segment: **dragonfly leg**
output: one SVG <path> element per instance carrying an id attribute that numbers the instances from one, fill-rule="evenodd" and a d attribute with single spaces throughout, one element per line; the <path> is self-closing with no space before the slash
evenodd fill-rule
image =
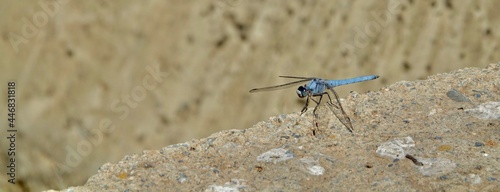
<path id="1" fill-rule="evenodd" d="M 322 99 L 323 95 L 323 94 L 319 96 L 319 98 L 320 96 L 319 101 L 317 101 L 312 98 L 311 98 L 316 104 L 316 105 L 313 111 L 313 114 L 316 118 L 317 116 L 316 111 Z"/>
<path id="2" fill-rule="evenodd" d="M 305 105 L 301 111 L 301 115 L 307 111 L 307 109 L 309 102 L 309 97 L 310 99 L 309 95 L 306 100 L 306 101 Z"/>
<path id="3" fill-rule="evenodd" d="M 328 103 L 328 104 L 332 105 L 336 108 L 339 109 L 340 107 L 335 104 L 332 100 L 328 92 L 323 93 L 327 95 L 329 100 Z"/>

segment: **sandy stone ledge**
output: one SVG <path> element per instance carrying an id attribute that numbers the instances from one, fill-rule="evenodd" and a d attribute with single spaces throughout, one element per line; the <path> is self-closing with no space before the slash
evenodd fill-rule
<path id="1" fill-rule="evenodd" d="M 342 102 L 352 120 L 355 132 L 351 133 L 325 108 L 320 109 L 321 116 L 313 136 L 314 120 L 309 112 L 302 116 L 298 113 L 278 115 L 244 130 L 229 130 L 216 133 L 206 138 L 168 146 L 158 150 L 153 150 L 127 156 L 115 164 L 109 163 L 102 165 L 94 176 L 90 177 L 85 186 L 73 187 L 61 191 L 350 191 L 494 191 L 500 189 L 500 62 L 483 68 L 467 68 L 447 73 L 435 75 L 420 81 L 403 81 L 387 86 L 376 92 L 352 93 Z"/>

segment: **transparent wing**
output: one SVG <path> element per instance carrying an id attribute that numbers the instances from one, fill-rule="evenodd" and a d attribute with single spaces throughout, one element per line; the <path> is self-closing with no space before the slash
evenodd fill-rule
<path id="1" fill-rule="evenodd" d="M 284 78 L 299 79 L 310 80 L 314 79 L 318 79 L 319 78 L 311 77 L 306 77 L 292 76 L 280 76 L 278 77 Z"/>
<path id="2" fill-rule="evenodd" d="M 249 92 L 251 93 L 255 92 L 268 91 L 276 90 L 280 89 L 287 88 L 294 85 L 305 82 L 310 81 L 310 79 L 302 79 L 304 80 L 300 80 L 284 84 L 274 86 L 259 88 L 255 88 L 250 90 Z"/>
<path id="3" fill-rule="evenodd" d="M 332 89 L 334 88 L 329 88 L 329 90 L 333 93 L 335 98 L 333 99 L 336 101 L 331 101 L 327 102 L 327 105 L 334 114 L 345 127 L 351 132 L 353 131 L 353 127 L 349 117 L 347 115 L 342 106 L 337 93 Z"/>

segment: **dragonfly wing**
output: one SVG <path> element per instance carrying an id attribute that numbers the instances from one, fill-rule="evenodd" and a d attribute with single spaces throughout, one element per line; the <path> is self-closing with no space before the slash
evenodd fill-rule
<path id="1" fill-rule="evenodd" d="M 349 117 L 348 116 L 344 110 L 339 99 L 338 94 L 332 89 L 334 88 L 329 88 L 329 89 L 334 95 L 334 101 L 331 101 L 327 102 L 327 105 L 334 114 L 345 127 L 351 132 L 353 131 L 353 127 Z"/>
<path id="2" fill-rule="evenodd" d="M 294 85 L 305 82 L 310 81 L 310 79 L 302 79 L 304 80 L 300 80 L 284 84 L 274 86 L 259 88 L 255 88 L 250 90 L 249 92 L 253 93 L 254 92 L 269 91 L 276 90 L 280 89 L 287 88 Z"/>
<path id="3" fill-rule="evenodd" d="M 292 76 L 280 76 L 278 77 L 284 78 L 299 79 L 310 80 L 314 79 L 318 79 L 319 78 L 311 77 L 306 77 Z"/>

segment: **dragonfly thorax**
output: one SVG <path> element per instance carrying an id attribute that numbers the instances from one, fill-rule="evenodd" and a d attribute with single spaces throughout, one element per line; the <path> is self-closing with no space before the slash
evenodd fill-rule
<path id="1" fill-rule="evenodd" d="M 299 86 L 297 90 L 296 91 L 296 92 L 298 96 L 298 97 L 303 98 L 307 96 L 308 96 L 308 92 L 306 88 L 303 86 Z"/>

